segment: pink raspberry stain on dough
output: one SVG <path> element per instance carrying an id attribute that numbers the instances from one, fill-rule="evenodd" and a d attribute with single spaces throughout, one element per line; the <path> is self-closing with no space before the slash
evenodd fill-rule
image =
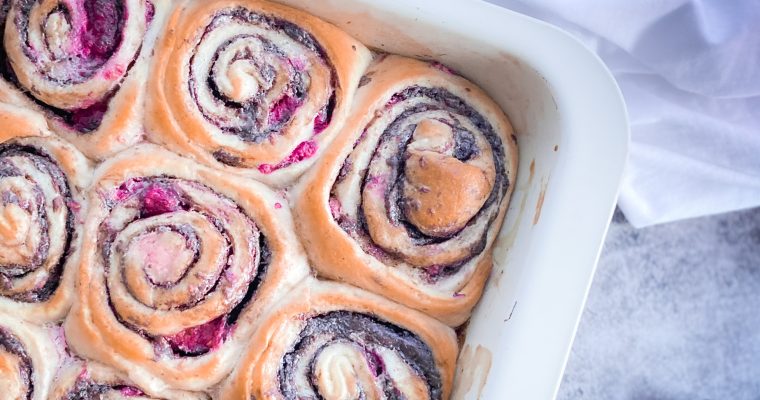
<path id="1" fill-rule="evenodd" d="M 287 121 L 302 104 L 302 100 L 296 98 L 289 95 L 285 95 L 276 102 L 270 111 L 268 117 L 268 123 L 271 125 L 276 125 Z"/>
<path id="2" fill-rule="evenodd" d="M 229 331 L 225 317 L 222 316 L 216 319 L 196 327 L 191 327 L 172 336 L 166 337 L 173 350 L 190 354 L 202 354 L 215 349 L 223 342 Z"/>
<path id="3" fill-rule="evenodd" d="M 181 200 L 176 191 L 162 185 L 154 184 L 145 190 L 142 209 L 141 212 L 143 216 L 148 217 L 154 216 L 176 211 L 181 209 Z"/>
<path id="4" fill-rule="evenodd" d="M 338 220 L 342 213 L 342 206 L 339 200 L 333 197 L 332 196 L 329 200 L 329 206 L 331 213 L 332 217 L 336 220 Z"/>
<path id="5" fill-rule="evenodd" d="M 433 62 L 429 65 L 434 68 L 452 75 L 460 75 L 457 71 L 442 63 L 435 61 L 437 62 Z"/>
<path id="6" fill-rule="evenodd" d="M 263 164 L 258 167 L 259 171 L 264 174 L 269 174 L 275 171 L 293 164 L 297 163 L 314 156 L 318 149 L 318 144 L 313 140 L 308 140 L 299 144 L 288 157 L 276 164 Z"/>
<path id="7" fill-rule="evenodd" d="M 131 386 L 123 386 L 118 388 L 119 391 L 122 396 L 129 397 L 138 397 L 143 396 L 146 394 L 139 389 Z"/>
<path id="8" fill-rule="evenodd" d="M 316 135 L 322 132 L 329 126 L 330 122 L 330 117 L 328 108 L 326 107 L 318 113 L 314 120 L 314 134 Z"/>
<path id="9" fill-rule="evenodd" d="M 132 195 L 144 187 L 144 183 L 139 180 L 134 179 L 130 179 L 121 184 L 115 191 L 113 197 L 114 200 L 120 202 L 125 200 Z"/>

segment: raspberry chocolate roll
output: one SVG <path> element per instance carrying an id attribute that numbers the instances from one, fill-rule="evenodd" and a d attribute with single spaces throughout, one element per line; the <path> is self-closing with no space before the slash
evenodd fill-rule
<path id="1" fill-rule="evenodd" d="M 151 139 L 211 166 L 252 177 L 269 184 L 285 186 L 309 167 L 332 139 L 343 123 L 359 80 L 371 58 L 369 51 L 361 44 L 331 24 L 292 8 L 260 0 L 212 0 L 187 2 L 179 6 L 170 18 L 167 29 L 157 46 L 148 99 L 147 127 Z"/>
<path id="2" fill-rule="evenodd" d="M 502 223 L 511 194 L 517 166 L 517 151 L 510 123 L 499 107 L 478 87 L 442 66 L 396 56 L 383 56 L 369 69 L 357 94 L 351 116 L 342 131 L 317 168 L 302 180 L 299 193 L 293 195 L 299 230 L 316 268 L 324 276 L 348 282 L 383 295 L 433 316 L 453 326 L 463 323 L 480 297 L 491 268 L 491 245 Z"/>
<path id="3" fill-rule="evenodd" d="M 56 373 L 61 355 L 58 351 L 51 331 L 22 321 L 0 311 L 0 396 L 4 399 L 47 400 L 50 387 Z"/>
<path id="4" fill-rule="evenodd" d="M 52 129 L 74 144 L 90 158 L 102 159 L 141 140 L 143 133 L 144 82 L 146 78 L 148 59 L 159 18 L 169 6 L 168 0 L 5 0 L 0 11 L 0 22 L 3 28 L 0 73 L 0 101 L 37 109 L 47 116 Z"/>
<path id="5" fill-rule="evenodd" d="M 347 285 L 309 280 L 297 288 L 299 294 L 272 311 L 251 339 L 248 350 L 233 373 L 221 386 L 219 399 L 382 399 L 435 400 L 448 399 L 451 391 L 457 354 L 456 337 L 452 329 L 429 317 L 381 297 Z"/>
<path id="6" fill-rule="evenodd" d="M 73 360 L 63 365 L 57 375 L 49 397 L 50 400 L 88 400 L 92 399 L 125 400 L 174 400 L 203 400 L 210 399 L 208 395 L 202 393 L 186 392 L 167 390 L 151 395 L 131 381 L 126 375 L 104 365 L 91 361 Z"/>
<path id="7" fill-rule="evenodd" d="M 36 323 L 60 321 L 68 311 L 74 294 L 74 281 L 78 267 L 78 256 L 80 244 L 80 214 L 85 204 L 82 192 L 89 183 L 91 172 L 90 162 L 71 145 L 53 137 L 48 133 L 44 119 L 36 113 L 6 105 L 0 105 L 0 175 L 0 312 L 11 313 Z"/>
<path id="8" fill-rule="evenodd" d="M 86 219 L 78 285 L 78 298 L 64 324 L 69 345 L 78 353 L 126 372 L 133 381 L 151 393 L 160 393 L 167 388 L 191 391 L 202 391 L 222 379 L 232 368 L 264 309 L 309 274 L 304 253 L 293 231 L 292 219 L 285 201 L 262 184 L 235 177 L 204 167 L 153 145 L 140 145 L 111 159 L 96 170 L 89 200 L 91 205 Z"/>

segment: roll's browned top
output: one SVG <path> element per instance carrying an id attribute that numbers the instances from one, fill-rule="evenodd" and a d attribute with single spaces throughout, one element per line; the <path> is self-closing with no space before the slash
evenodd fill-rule
<path id="1" fill-rule="evenodd" d="M 62 1 L 58 0 L 8 0 L 0 9 L 0 23 L 2 38 L 0 53 L 7 62 L 0 66 L 0 101 L 34 109 L 45 115 L 53 130 L 74 144 L 90 158 L 101 160 L 140 141 L 143 136 L 143 109 L 146 75 L 150 52 L 155 37 L 161 29 L 164 16 L 171 2 L 167 0 L 121 0 L 113 1 L 91 0 Z"/>
<path id="2" fill-rule="evenodd" d="M 447 399 L 451 392 L 457 353 L 456 338 L 452 330 L 434 319 L 373 294 L 350 286 L 309 279 L 297 287 L 299 297 L 293 296 L 271 311 L 250 341 L 251 345 L 234 372 L 220 387 L 219 397 L 233 399 L 260 398 L 264 399 L 345 398 L 435 400 Z"/>
<path id="3" fill-rule="evenodd" d="M 74 279 L 77 273 L 81 233 L 81 219 L 86 205 L 83 192 L 90 181 L 92 172 L 90 162 L 71 145 L 51 135 L 43 119 L 35 113 L 11 106 L 0 105 L 0 168 L 0 311 L 17 314 L 23 318 L 38 323 L 61 321 L 69 309 L 74 293 Z"/>
<path id="4" fill-rule="evenodd" d="M 512 190 L 517 166 L 517 151 L 509 121 L 497 105 L 472 83 L 438 65 L 396 56 L 381 56 L 366 72 L 346 125 L 319 165 L 300 182 L 295 197 L 295 210 L 300 233 L 316 269 L 326 277 L 345 281 L 381 294 L 454 325 L 462 324 L 479 298 L 491 266 L 490 248 L 501 225 Z"/>
<path id="5" fill-rule="evenodd" d="M 257 325 L 262 312 L 309 273 L 303 251 L 293 232 L 292 220 L 285 200 L 259 183 L 229 176 L 197 164 L 153 145 L 143 145 L 121 154 L 99 167 L 90 194 L 90 211 L 87 216 L 78 283 L 78 299 L 65 324 L 67 337 L 73 349 L 80 354 L 130 372 L 130 378 L 154 394 L 166 386 L 191 391 L 206 390 L 232 369 L 245 339 Z"/>
<path id="6" fill-rule="evenodd" d="M 250 176 L 277 186 L 284 186 L 292 182 L 318 157 L 340 128 L 347 114 L 358 81 L 371 56 L 365 47 L 332 25 L 303 12 L 274 3 L 256 0 L 213 0 L 200 2 L 186 2 L 177 7 L 170 19 L 167 33 L 157 45 L 149 92 L 147 126 L 152 140 L 189 155 L 201 162 L 227 171 Z"/>

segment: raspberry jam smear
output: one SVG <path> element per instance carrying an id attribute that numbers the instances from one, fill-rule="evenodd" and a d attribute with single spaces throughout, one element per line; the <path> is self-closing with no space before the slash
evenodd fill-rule
<path id="1" fill-rule="evenodd" d="M 150 217 L 176 211 L 181 209 L 181 200 L 176 191 L 162 185 L 154 184 L 145 189 L 142 206 L 141 215 L 145 217 Z"/>
<path id="2" fill-rule="evenodd" d="M 285 159 L 276 164 L 263 164 L 258 167 L 259 171 L 264 174 L 269 174 L 275 171 L 293 164 L 297 163 L 314 156 L 318 149 L 318 144 L 313 140 L 309 140 L 299 144 L 289 156 Z"/>
<path id="3" fill-rule="evenodd" d="M 143 396 L 146 394 L 139 389 L 131 386 L 118 386 L 114 388 L 119 391 L 122 396 L 127 397 L 136 397 Z"/>
<path id="4" fill-rule="evenodd" d="M 108 106 L 110 101 L 110 97 L 105 100 L 97 102 L 88 107 L 71 111 L 64 118 L 67 124 L 72 128 L 80 132 L 91 132 L 97 129 L 100 125 L 105 115 L 108 110 Z"/>
<path id="5" fill-rule="evenodd" d="M 171 336 L 165 338 L 171 346 L 173 351 L 180 354 L 195 355 L 203 354 L 219 347 L 226 337 L 230 329 L 226 321 L 226 317 L 220 317 L 202 325 L 196 327 L 192 327 Z"/>
<path id="6" fill-rule="evenodd" d="M 296 110 L 302 105 L 303 101 L 289 95 L 285 95 L 274 104 L 268 115 L 268 123 L 271 125 L 277 125 L 289 120 Z"/>

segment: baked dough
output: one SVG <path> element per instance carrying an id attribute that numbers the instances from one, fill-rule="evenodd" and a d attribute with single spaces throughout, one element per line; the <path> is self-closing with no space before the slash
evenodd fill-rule
<path id="1" fill-rule="evenodd" d="M 431 318 L 368 292 L 346 285 L 309 279 L 296 289 L 299 295 L 290 297 L 267 316 L 251 339 L 247 351 L 234 372 L 221 387 L 217 397 L 221 399 L 304 399 L 308 398 L 343 399 L 378 399 L 401 398 L 410 400 L 447 399 L 451 391 L 457 354 L 456 337 L 453 330 Z"/>
<path id="2" fill-rule="evenodd" d="M 60 322 L 69 310 L 74 294 L 74 280 L 77 273 L 81 240 L 81 222 L 86 205 L 83 192 L 89 184 L 92 172 L 90 163 L 74 146 L 52 136 L 41 115 L 12 106 L 0 104 L 0 165 L 0 312 L 12 314 L 36 323 Z"/>
<path id="3" fill-rule="evenodd" d="M 0 101 L 39 111 L 48 119 L 51 129 L 75 145 L 88 157 L 101 160 L 142 140 L 145 90 L 150 55 L 156 35 L 161 31 L 165 15 L 171 5 L 171 0 L 119 0 L 107 2 L 88 1 L 66 2 L 59 0 L 22 1 L 6 1 L 0 12 L 0 23 L 4 27 L 1 53 L 9 64 L 0 66 Z"/>
<path id="4" fill-rule="evenodd" d="M 347 282 L 377 293 L 433 316 L 452 326 L 463 324 L 480 297 L 492 265 L 491 246 L 502 223 L 513 188 L 517 167 L 517 150 L 510 123 L 499 107 L 477 86 L 439 65 L 392 55 L 383 55 L 370 67 L 356 96 L 351 113 L 342 131 L 316 168 L 303 178 L 293 195 L 298 229 L 314 267 L 324 277 Z"/>
<path id="5" fill-rule="evenodd" d="M 364 46 L 334 26 L 301 11 L 270 2 L 255 0 L 211 0 L 207 1 L 185 1 L 178 6 L 171 16 L 166 33 L 157 44 L 149 88 L 147 123 L 150 139 L 213 167 L 255 178 L 271 185 L 282 187 L 290 183 L 313 164 L 341 127 L 348 113 L 356 86 L 371 57 Z"/>
<path id="6" fill-rule="evenodd" d="M 292 218 L 285 200 L 259 183 L 220 173 L 153 145 L 141 145 L 110 159 L 97 169 L 90 193 L 90 211 L 86 218 L 78 284 L 78 297 L 64 325 L 68 342 L 77 353 L 126 372 L 132 380 L 153 394 L 169 388 L 200 392 L 221 380 L 233 367 L 263 311 L 309 274 L 303 250 L 293 231 Z"/>

